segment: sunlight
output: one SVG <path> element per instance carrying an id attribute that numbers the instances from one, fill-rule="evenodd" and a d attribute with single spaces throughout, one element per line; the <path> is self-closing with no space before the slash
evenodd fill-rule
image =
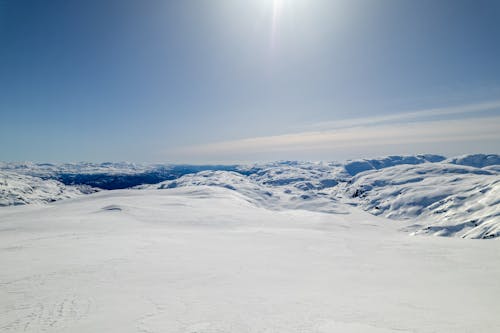
<path id="1" fill-rule="evenodd" d="M 279 21 L 282 14 L 284 2 L 284 0 L 273 0 L 273 11 L 272 18 L 271 39 L 271 48 L 274 49 L 276 45 L 276 41 L 278 36 L 279 30 Z"/>

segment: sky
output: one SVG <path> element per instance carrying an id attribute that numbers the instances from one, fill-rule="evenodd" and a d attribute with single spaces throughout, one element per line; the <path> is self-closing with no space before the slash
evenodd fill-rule
<path id="1" fill-rule="evenodd" d="M 68 162 L 73 161 L 114 161 L 188 163 L 228 163 L 279 160 L 338 160 L 399 154 L 436 153 L 451 156 L 470 153 L 500 153 L 500 2 L 496 0 L 245 0 L 135 0 L 32 0 L 0 0 L 0 161 Z"/>

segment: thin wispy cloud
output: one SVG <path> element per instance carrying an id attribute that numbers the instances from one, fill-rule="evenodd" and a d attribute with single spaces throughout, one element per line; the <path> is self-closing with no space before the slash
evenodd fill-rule
<path id="1" fill-rule="evenodd" d="M 430 109 L 393 115 L 385 115 L 377 117 L 360 118 L 317 124 L 321 130 L 307 130 L 300 132 L 281 135 L 257 137 L 195 145 L 175 150 L 169 153 L 182 157 L 199 156 L 218 159 L 228 156 L 245 154 L 251 156 L 262 154 L 290 152 L 292 156 L 305 152 L 319 152 L 332 153 L 339 149 L 346 149 L 360 147 L 374 147 L 388 145 L 447 143 L 465 141 L 473 142 L 483 140 L 500 140 L 500 113 L 484 114 L 470 118 L 471 114 L 500 109 L 500 101 Z M 444 115 L 446 119 L 432 120 L 428 118 Z M 466 114 L 470 117 L 461 117 Z"/>
<path id="2" fill-rule="evenodd" d="M 342 128 L 365 125 L 373 125 L 385 123 L 396 123 L 406 121 L 421 121 L 425 118 L 431 118 L 446 116 L 464 116 L 477 113 L 500 109 L 500 100 L 472 104 L 458 105 L 446 107 L 432 108 L 415 111 L 411 111 L 388 115 L 383 115 L 368 117 L 344 119 L 345 120 L 321 122 L 311 125 L 311 128 L 321 129 L 325 128 L 329 129 L 338 128 Z"/>

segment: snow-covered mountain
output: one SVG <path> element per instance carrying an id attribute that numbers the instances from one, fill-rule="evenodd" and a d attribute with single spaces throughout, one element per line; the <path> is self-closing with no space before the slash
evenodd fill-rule
<path id="1" fill-rule="evenodd" d="M 0 261 L 5 269 L 0 269 L 0 332 L 117 332 L 124 333 L 147 332 L 273 332 L 277 333 L 384 332 L 499 332 L 500 242 L 467 240 L 456 237 L 410 237 L 408 233 L 475 238 L 493 238 L 499 235 L 500 177 L 495 165 L 476 167 L 443 161 L 435 162 L 408 157 L 369 160 L 371 167 L 351 177 L 345 163 L 280 162 L 237 167 L 233 170 L 199 170 L 181 167 L 192 172 L 153 185 L 145 184 L 129 189 L 102 191 L 84 196 L 75 188 L 52 179 L 44 179 L 4 170 L 0 172 L 0 195 L 10 207 L 0 207 Z M 29 206 L 13 205 L 17 203 L 43 203 L 69 197 L 74 199 Z M 116 177 L 98 179 L 112 182 L 121 178 Z"/>
<path id="2" fill-rule="evenodd" d="M 365 159 L 348 161 L 344 165 L 345 170 L 352 176 L 354 176 L 362 172 L 373 170 L 377 170 L 399 165 L 416 165 L 424 163 L 434 163 L 444 161 L 445 157 L 439 155 L 435 155 L 425 154 L 427 155 L 405 156 L 389 156 L 384 158 L 374 159 Z"/>
<path id="3" fill-rule="evenodd" d="M 411 225 L 406 228 L 416 234 L 429 234 L 443 236 L 457 236 L 467 238 L 492 238 L 500 236 L 500 173 L 493 168 L 494 155 L 477 155 L 447 160 L 441 156 L 429 155 L 417 156 L 394 156 L 378 159 L 349 161 L 344 164 L 332 163 L 284 162 L 253 166 L 253 173 L 247 176 L 232 172 L 205 172 L 185 176 L 173 181 L 169 181 L 149 187 L 158 189 L 193 186 L 217 186 L 231 189 L 268 207 L 290 209 L 302 209 L 326 212 L 338 212 L 342 210 L 338 203 L 347 203 L 358 206 L 374 215 L 380 215 L 396 220 L 411 221 Z M 484 168 L 459 165 L 459 160 L 464 164 L 471 160 L 484 162 L 477 164 Z"/>
<path id="4" fill-rule="evenodd" d="M 81 190 L 54 180 L 64 178 L 68 184 L 81 183 L 110 188 L 130 187 L 139 184 L 158 183 L 151 185 L 140 185 L 135 189 L 170 189 L 182 187 L 222 187 L 233 191 L 249 202 L 272 210 L 299 209 L 332 213 L 344 212 L 344 204 L 356 205 L 374 215 L 380 215 L 391 219 L 411 222 L 407 229 L 416 234 L 426 234 L 472 238 L 492 238 L 500 236 L 500 156 L 477 154 L 447 159 L 438 155 L 392 156 L 376 159 L 351 160 L 344 163 L 332 162 L 307 162 L 287 161 L 241 166 L 187 166 L 143 165 L 127 163 L 109 163 L 95 164 L 89 163 L 56 165 L 50 164 L 6 163 L 0 164 L 0 170 L 11 178 L 17 174 L 19 185 L 3 186 L 2 198 L 3 205 L 53 201 L 80 194 Z M 43 176 L 45 180 L 31 177 L 35 175 Z"/>
<path id="5" fill-rule="evenodd" d="M 36 203 L 39 204 L 53 202 L 58 200 L 77 197 L 83 194 L 88 194 L 96 192 L 97 190 L 84 185 L 80 186 L 67 186 L 58 181 L 50 179 L 45 180 L 40 178 L 11 172 L 5 171 L 0 171 L 0 206 L 19 205 Z"/>
<path id="6" fill-rule="evenodd" d="M 427 233 L 444 236 L 460 236 L 468 238 L 492 238 L 500 235 L 500 175 L 496 172 L 466 166 L 443 163 L 431 163 L 414 166 L 402 165 L 371 172 L 366 172 L 354 177 L 346 189 L 347 193 L 365 210 L 375 215 L 380 215 L 394 219 L 411 219 L 416 222 L 414 228 L 416 233 Z"/>
<path id="7" fill-rule="evenodd" d="M 473 167 L 482 168 L 490 166 L 500 166 L 500 155 L 494 154 L 475 154 L 471 155 L 464 155 L 448 159 L 446 162 L 459 165 L 464 165 Z"/>
<path id="8" fill-rule="evenodd" d="M 187 175 L 172 181 L 166 181 L 159 184 L 138 187 L 144 189 L 162 189 L 202 187 L 220 187 L 231 190 L 238 194 L 243 199 L 259 207 L 275 210 L 299 209 L 313 211 L 332 213 L 339 213 L 344 211 L 343 206 L 332 195 L 325 192 L 317 191 L 320 189 L 325 189 L 329 184 L 325 179 L 319 178 L 319 180 L 313 178 L 309 181 L 304 180 L 295 173 L 287 173 L 291 178 L 282 177 L 278 182 L 269 184 L 268 169 L 266 168 L 264 173 L 258 173 L 247 177 L 236 172 L 224 171 L 204 171 L 199 173 Z M 323 180 L 328 185 L 321 185 Z"/>
<path id="9" fill-rule="evenodd" d="M 115 163 L 111 162 L 97 163 L 84 162 L 72 163 L 63 163 L 59 164 L 49 163 L 19 162 L 0 162 L 0 170 L 9 171 L 27 175 L 40 177 L 44 178 L 49 177 L 54 177 L 59 174 L 132 174 L 146 171 L 155 168 L 155 165 L 142 164 L 125 162 L 121 162 Z"/>
<path id="10" fill-rule="evenodd" d="M 155 184 L 166 180 L 170 180 L 178 178 L 182 175 L 199 172 L 205 170 L 235 170 L 237 166 L 225 165 L 181 165 L 159 164 L 151 164 L 122 162 L 116 163 L 107 162 L 101 163 L 90 163 L 86 162 L 57 164 L 44 163 L 20 162 L 0 163 L 0 171 L 7 171 L 41 178 L 58 180 L 66 185 L 86 185 L 97 188 L 111 190 L 128 188 L 144 184 Z"/>

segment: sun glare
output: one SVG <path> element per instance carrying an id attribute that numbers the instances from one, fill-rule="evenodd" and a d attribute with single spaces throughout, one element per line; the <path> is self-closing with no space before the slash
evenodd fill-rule
<path id="1" fill-rule="evenodd" d="M 273 12 L 272 17 L 271 38 L 271 46 L 273 50 L 275 47 L 279 32 L 279 27 L 280 19 L 282 14 L 284 2 L 284 0 L 273 0 Z"/>

